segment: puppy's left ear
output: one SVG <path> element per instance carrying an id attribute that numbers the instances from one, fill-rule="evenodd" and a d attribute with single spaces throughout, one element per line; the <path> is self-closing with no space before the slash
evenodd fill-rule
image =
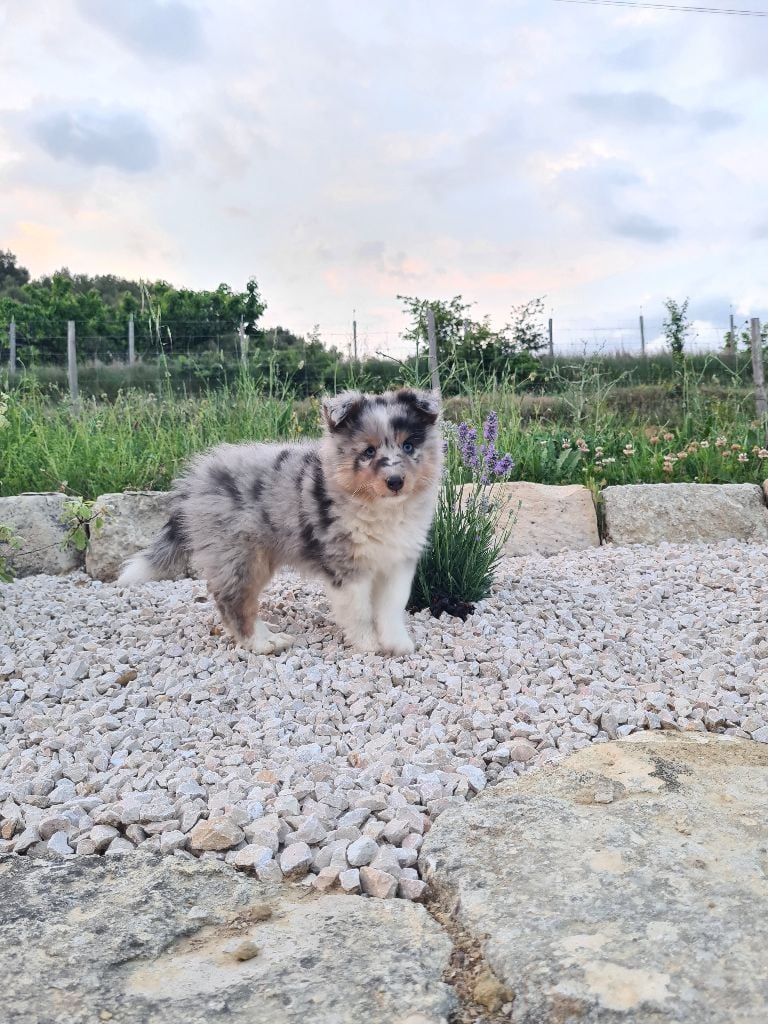
<path id="1" fill-rule="evenodd" d="M 414 410 L 426 423 L 434 424 L 440 416 L 441 400 L 439 393 L 428 390 L 404 389 L 397 394 L 399 400 L 411 406 Z"/>
<path id="2" fill-rule="evenodd" d="M 322 403 L 322 413 L 327 429 L 331 432 L 338 430 L 353 417 L 363 401 L 363 397 L 359 391 L 346 391 L 333 396 L 326 397 Z"/>

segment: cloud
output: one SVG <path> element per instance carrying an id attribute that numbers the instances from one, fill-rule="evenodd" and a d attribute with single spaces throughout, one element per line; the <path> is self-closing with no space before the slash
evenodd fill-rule
<path id="1" fill-rule="evenodd" d="M 101 0 L 80 0 L 79 5 L 81 12 L 96 25 L 142 57 L 182 62 L 192 60 L 203 52 L 203 36 L 199 16 L 196 11 L 178 0 L 121 0 L 108 4 Z"/>
<path id="2" fill-rule="evenodd" d="M 579 107 L 604 119 L 625 124 L 649 125 L 669 123 L 675 120 L 678 108 L 663 96 L 650 92 L 635 91 L 631 92 L 596 93 L 585 93 L 574 95 L 574 101 Z"/>
<path id="3" fill-rule="evenodd" d="M 158 143 L 146 119 L 137 112 L 101 109 L 90 107 L 68 110 L 53 110 L 38 116 L 32 123 L 32 136 L 49 155 L 58 160 L 71 160 L 87 166 L 108 166 L 131 173 L 151 170 L 157 165 L 159 158 Z"/>
<path id="4" fill-rule="evenodd" d="M 664 224 L 652 218 L 642 214 L 630 214 L 613 223 L 612 228 L 613 234 L 646 242 L 657 243 L 668 241 L 679 234 L 678 229 L 672 225 Z"/>
<path id="5" fill-rule="evenodd" d="M 581 93 L 574 96 L 574 101 L 581 109 L 606 121 L 622 125 L 651 126 L 689 124 L 706 133 L 732 127 L 740 122 L 740 118 L 732 112 L 715 108 L 708 108 L 689 110 L 654 92 L 648 91 L 628 91 L 624 92 Z"/>

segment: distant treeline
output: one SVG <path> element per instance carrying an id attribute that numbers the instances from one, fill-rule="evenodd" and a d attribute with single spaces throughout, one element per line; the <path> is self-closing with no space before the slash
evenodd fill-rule
<path id="1" fill-rule="evenodd" d="M 319 327 L 302 337 L 281 326 L 266 328 L 261 324 L 266 305 L 254 278 L 240 292 L 223 283 L 214 290 L 177 289 L 165 281 L 133 281 L 113 275 L 76 275 L 65 268 L 34 280 L 12 252 L 0 250 L 0 356 L 5 362 L 8 350 L 8 325 L 14 320 L 19 369 L 31 371 L 43 382 L 65 384 L 67 321 L 75 321 L 81 386 L 86 393 L 113 395 L 123 387 L 163 387 L 194 393 L 229 383 L 244 369 L 267 382 L 268 388 L 308 396 L 348 386 L 382 389 L 402 382 L 427 382 L 427 310 L 434 313 L 441 378 L 446 395 L 501 386 L 517 390 L 557 392 L 568 381 L 585 379 L 585 360 L 574 356 L 547 357 L 548 336 L 542 298 L 511 308 L 509 321 L 502 329 L 492 328 L 488 317 L 478 317 L 472 304 L 457 296 L 447 301 L 398 296 L 409 321 L 403 335 L 413 354 L 404 360 L 377 357 L 355 362 L 348 354 L 321 344 Z M 676 374 L 670 354 L 641 359 L 625 356 L 588 360 L 591 386 L 604 386 L 609 380 L 661 384 Z M 750 377 L 749 355 L 734 353 L 687 358 L 691 372 L 711 374 L 716 384 Z M 128 324 L 133 319 L 137 363 L 126 367 Z M 677 332 L 684 341 L 687 325 L 684 305 Z"/>

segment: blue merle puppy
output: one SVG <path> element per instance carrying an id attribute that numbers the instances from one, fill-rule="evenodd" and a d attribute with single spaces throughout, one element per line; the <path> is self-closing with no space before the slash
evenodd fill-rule
<path id="1" fill-rule="evenodd" d="M 376 396 L 348 391 L 323 402 L 324 435 L 321 441 L 285 444 L 223 444 L 196 458 L 173 486 L 169 519 L 153 545 L 127 562 L 117 582 L 121 585 L 173 577 L 188 560 L 199 575 L 206 579 L 225 626 L 240 645 L 261 655 L 284 651 L 294 638 L 271 629 L 259 616 L 259 596 L 277 569 L 288 565 L 324 581 L 335 620 L 354 649 L 402 656 L 414 650 L 405 622 L 405 609 L 418 558 L 426 542 L 441 477 L 442 455 L 438 398 L 431 392 L 403 389 Z"/>

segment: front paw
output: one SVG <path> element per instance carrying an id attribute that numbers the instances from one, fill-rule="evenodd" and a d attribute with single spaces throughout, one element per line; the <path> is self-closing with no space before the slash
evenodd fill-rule
<path id="1" fill-rule="evenodd" d="M 380 647 L 376 634 L 372 630 L 363 629 L 359 630 L 348 630 L 344 632 L 346 642 L 351 648 L 353 653 L 359 654 L 374 653 L 378 651 Z"/>
<path id="2" fill-rule="evenodd" d="M 380 649 L 379 645 L 375 637 L 363 639 L 357 639 L 350 644 L 352 654 L 360 654 L 379 653 Z"/>
<path id="3" fill-rule="evenodd" d="M 379 648 L 381 653 L 394 657 L 412 655 L 416 649 L 413 641 L 406 633 L 402 636 L 394 638 L 382 638 Z"/>
<path id="4" fill-rule="evenodd" d="M 295 638 L 288 634 L 279 632 L 271 633 L 259 632 L 241 642 L 241 646 L 252 653 L 262 655 L 277 655 L 287 650 L 293 643 Z"/>

